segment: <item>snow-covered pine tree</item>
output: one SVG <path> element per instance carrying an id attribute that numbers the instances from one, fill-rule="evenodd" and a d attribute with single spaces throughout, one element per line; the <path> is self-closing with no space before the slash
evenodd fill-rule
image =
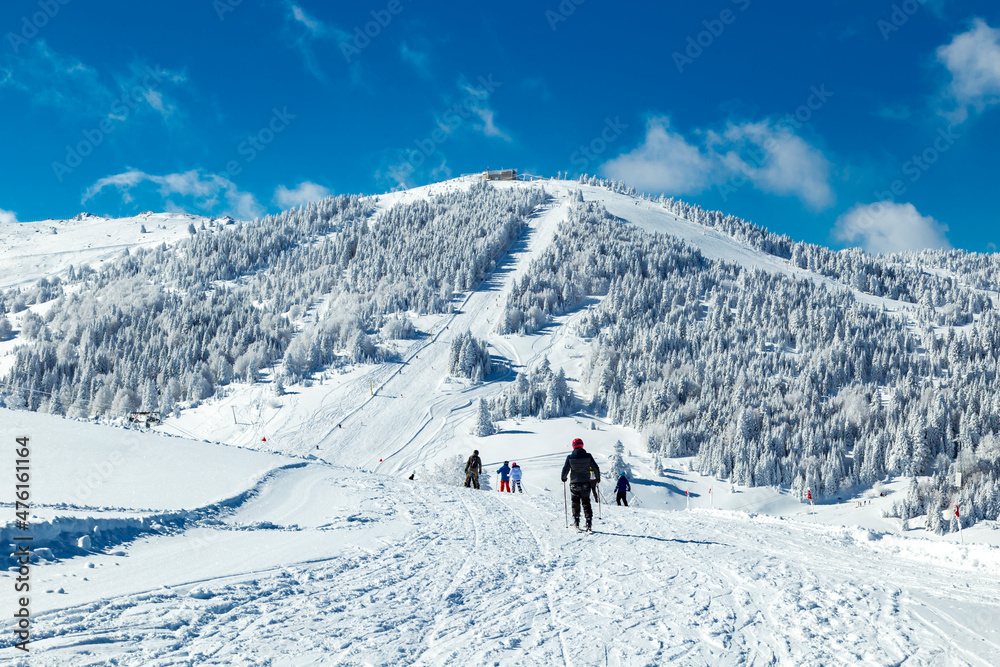
<path id="1" fill-rule="evenodd" d="M 477 406 L 477 415 L 475 424 L 473 429 L 472 434 L 479 437 L 484 437 L 492 435 L 496 433 L 496 428 L 491 417 L 489 406 L 485 399 L 479 398 Z"/>
<path id="2" fill-rule="evenodd" d="M 621 441 L 617 440 L 613 447 L 613 453 L 611 456 L 609 464 L 610 473 L 609 478 L 614 481 L 623 473 L 630 478 L 632 477 L 632 472 L 628 463 L 626 463 L 623 456 L 624 452 L 624 447 Z"/>

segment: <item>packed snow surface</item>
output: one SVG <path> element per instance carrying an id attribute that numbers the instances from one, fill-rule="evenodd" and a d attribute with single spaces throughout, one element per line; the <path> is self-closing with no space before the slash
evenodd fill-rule
<path id="1" fill-rule="evenodd" d="M 240 504 L 206 517 L 177 533 L 141 537 L 117 551 L 43 563 L 34 569 L 36 641 L 30 665 L 142 664 L 535 665 L 766 664 L 991 665 L 1000 658 L 998 551 L 994 547 L 922 542 L 858 528 L 828 527 L 722 510 L 670 511 L 602 505 L 593 536 L 566 529 L 561 484 L 551 473 L 534 480 L 525 494 L 509 495 L 403 479 L 316 462 L 277 471 Z"/>

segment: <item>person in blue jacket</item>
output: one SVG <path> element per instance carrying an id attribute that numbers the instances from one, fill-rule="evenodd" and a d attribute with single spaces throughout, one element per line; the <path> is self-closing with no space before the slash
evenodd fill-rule
<path id="1" fill-rule="evenodd" d="M 499 468 L 497 472 L 500 476 L 500 487 L 497 491 L 501 492 L 506 491 L 511 493 L 510 478 L 511 469 L 508 461 L 504 461 L 503 466 Z"/>
<path id="2" fill-rule="evenodd" d="M 616 484 L 616 501 L 619 506 L 623 504 L 628 508 L 627 494 L 630 490 L 630 484 L 624 472 L 622 472 Z"/>

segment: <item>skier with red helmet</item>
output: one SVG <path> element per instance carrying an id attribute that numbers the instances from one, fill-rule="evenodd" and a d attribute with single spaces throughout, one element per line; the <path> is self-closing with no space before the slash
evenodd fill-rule
<path id="1" fill-rule="evenodd" d="M 580 506 L 582 502 L 584 515 L 586 522 L 586 530 L 591 532 L 593 513 L 590 497 L 592 486 L 600 482 L 600 470 L 592 455 L 585 450 L 583 441 L 579 438 L 575 438 L 572 443 L 573 451 L 567 458 L 562 470 L 561 478 L 564 483 L 569 480 L 573 516 L 575 528 L 580 529 Z"/>

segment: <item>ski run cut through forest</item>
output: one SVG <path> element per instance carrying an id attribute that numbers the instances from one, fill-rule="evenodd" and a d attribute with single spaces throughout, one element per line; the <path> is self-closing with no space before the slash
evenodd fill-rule
<path id="1" fill-rule="evenodd" d="M 0 537 L 12 556 L 2 574 L 0 662 L 13 665 L 999 665 L 1000 661 L 1000 395 L 995 391 L 1000 353 L 1000 259 L 954 250 L 875 255 L 796 242 L 738 218 L 598 179 L 485 182 L 464 177 L 378 196 L 338 196 L 252 221 L 165 214 L 0 224 L 0 434 L 6 446 Z M 593 504 L 593 534 L 577 533 L 561 471 L 577 437 L 602 471 Z M 501 492 L 500 468 L 516 462 L 523 476 L 513 493 Z M 467 461 L 476 450 L 483 464 L 478 489 L 465 487 Z M 625 474 L 628 507 L 616 504 L 615 484 Z"/>

